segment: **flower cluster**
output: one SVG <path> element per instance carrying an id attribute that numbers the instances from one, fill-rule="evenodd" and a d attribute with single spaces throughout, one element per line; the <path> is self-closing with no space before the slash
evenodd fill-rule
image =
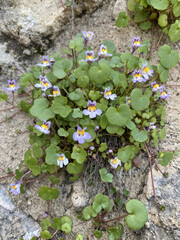
<path id="1" fill-rule="evenodd" d="M 50 88 L 52 87 L 51 83 L 49 82 L 46 75 L 43 77 L 41 74 L 39 78 L 40 82 L 40 83 L 35 84 L 35 87 L 40 88 L 41 88 L 41 91 L 45 91 Z"/>

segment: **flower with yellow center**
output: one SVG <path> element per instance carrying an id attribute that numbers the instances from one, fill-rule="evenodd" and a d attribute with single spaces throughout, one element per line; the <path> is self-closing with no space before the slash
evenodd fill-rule
<path id="1" fill-rule="evenodd" d="M 52 97 L 56 97 L 61 95 L 60 91 L 58 86 L 53 86 L 53 94 L 48 96 Z"/>
<path id="2" fill-rule="evenodd" d="M 40 83 L 35 84 L 35 87 L 41 88 L 42 91 L 46 91 L 47 89 L 52 87 L 51 83 L 49 82 L 46 75 L 43 77 L 41 74 L 39 78 L 40 82 Z"/>
<path id="3" fill-rule="evenodd" d="M 144 63 L 142 68 L 141 73 L 145 79 L 149 79 L 149 76 L 151 76 L 152 78 L 153 74 L 154 71 L 152 69 L 151 70 L 149 66 L 147 66 L 147 62 L 145 63 Z"/>
<path id="4" fill-rule="evenodd" d="M 87 31 L 82 31 L 83 36 L 86 42 L 92 39 L 92 38 L 94 34 L 94 33 L 90 31 L 86 32 Z"/>
<path id="5" fill-rule="evenodd" d="M 108 54 L 107 51 L 107 47 L 106 46 L 102 44 L 100 47 L 100 52 L 99 50 L 98 55 L 101 57 L 105 57 L 112 56 L 112 54 Z"/>
<path id="6" fill-rule="evenodd" d="M 116 94 L 112 94 L 112 91 L 110 91 L 110 87 L 106 88 L 105 89 L 104 94 L 104 98 L 105 98 L 109 100 L 109 99 L 114 100 L 116 99 L 117 95 Z"/>
<path id="7" fill-rule="evenodd" d="M 41 132 L 45 134 L 49 134 L 50 133 L 49 129 L 51 124 L 51 121 L 46 122 L 46 120 L 44 120 L 42 125 L 41 126 L 37 125 L 35 125 L 35 128 L 39 130 Z"/>
<path id="8" fill-rule="evenodd" d="M 11 192 L 12 192 L 16 195 L 20 194 L 20 190 L 22 179 L 20 180 L 16 183 L 14 183 L 10 184 L 11 188 Z"/>
<path id="9" fill-rule="evenodd" d="M 159 83 L 158 85 L 156 81 L 152 82 L 151 83 L 151 87 L 153 92 L 158 92 L 156 91 L 161 90 L 165 87 L 163 86 L 159 86 Z"/>
<path id="10" fill-rule="evenodd" d="M 84 130 L 88 129 L 86 127 L 82 129 L 80 126 L 77 126 L 77 130 L 73 135 L 73 139 L 74 141 L 78 141 L 80 143 L 78 144 L 82 144 L 85 142 L 86 138 L 87 140 L 91 139 L 91 135 L 89 133 Z"/>
<path id="11" fill-rule="evenodd" d="M 88 109 L 83 110 L 83 114 L 85 115 L 89 115 L 90 118 L 95 118 L 97 114 L 98 115 L 101 115 L 102 113 L 103 112 L 99 109 L 96 109 L 96 101 L 91 102 L 89 99 L 87 106 L 88 104 Z"/>
<path id="12" fill-rule="evenodd" d="M 49 57 L 47 56 L 43 56 L 42 59 L 42 63 L 43 61 L 42 65 L 41 63 L 36 65 L 38 65 L 38 66 L 42 67 L 46 67 L 51 66 L 51 63 L 49 61 Z"/>
<path id="13" fill-rule="evenodd" d="M 116 156 L 115 158 L 110 160 L 110 163 L 112 167 L 116 169 L 118 166 L 121 166 L 121 162 Z"/>
<path id="14" fill-rule="evenodd" d="M 8 86 L 9 87 L 5 88 L 5 90 L 14 92 L 16 89 L 21 88 L 18 86 L 17 88 L 15 85 L 16 81 L 14 79 L 12 80 L 8 80 Z"/>
<path id="15" fill-rule="evenodd" d="M 64 154 L 58 155 L 60 154 L 56 154 L 58 157 L 57 161 L 57 165 L 61 167 L 59 168 L 63 168 L 63 164 L 65 167 L 69 162 L 69 161 L 65 156 Z"/>
<path id="16" fill-rule="evenodd" d="M 133 83 L 141 82 L 145 82 L 148 80 L 144 78 L 143 77 L 141 73 L 141 69 L 137 70 L 136 68 L 133 73 L 133 78 L 132 79 Z"/>

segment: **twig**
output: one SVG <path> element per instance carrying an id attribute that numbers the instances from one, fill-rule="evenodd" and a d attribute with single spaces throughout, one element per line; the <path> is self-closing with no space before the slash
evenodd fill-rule
<path id="1" fill-rule="evenodd" d="M 0 112 L 6 111 L 14 108 L 17 108 L 19 106 L 13 106 L 9 108 L 7 108 L 0 110 Z"/>
<path id="2" fill-rule="evenodd" d="M 106 223 L 112 222 L 123 218 L 124 218 L 129 215 L 129 213 L 124 215 L 123 215 L 119 217 L 115 218 L 105 221 L 102 222 Z"/>
<path id="3" fill-rule="evenodd" d="M 49 173 L 45 173 L 44 175 L 38 178 L 26 180 L 25 183 L 30 183 L 38 181 L 46 177 Z"/>
<path id="4" fill-rule="evenodd" d="M 12 115 L 13 116 L 8 117 L 8 120 L 12 118 L 18 114 L 21 110 L 20 108 L 17 112 Z M 2 121 L 1 120 L 0 124 L 7 121 L 6 119 Z"/>
<path id="5" fill-rule="evenodd" d="M 1 177 L 0 178 L 1 179 L 7 178 L 15 175 L 14 173 L 10 173 L 6 175 Z"/>
<path id="6" fill-rule="evenodd" d="M 152 169 L 151 156 L 150 152 L 146 143 L 144 143 L 144 145 L 146 149 L 146 151 L 148 155 L 150 167 L 151 173 L 152 187 L 153 188 L 154 200 L 156 203 L 156 198 L 155 189 L 153 175 Z"/>

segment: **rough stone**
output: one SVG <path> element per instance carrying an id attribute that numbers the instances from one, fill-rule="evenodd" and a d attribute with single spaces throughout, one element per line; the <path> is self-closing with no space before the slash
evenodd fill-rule
<path id="1" fill-rule="evenodd" d="M 117 0 L 114 6 L 113 11 L 113 16 L 116 20 L 117 18 L 119 13 L 122 12 L 127 12 L 127 0 Z"/>
<path id="2" fill-rule="evenodd" d="M 89 194 L 85 192 L 84 185 L 83 187 L 82 181 L 76 181 L 78 182 L 74 183 L 73 188 L 74 192 L 72 193 L 71 198 L 72 203 L 75 208 L 80 208 L 84 207 L 88 204 L 89 198 Z"/>

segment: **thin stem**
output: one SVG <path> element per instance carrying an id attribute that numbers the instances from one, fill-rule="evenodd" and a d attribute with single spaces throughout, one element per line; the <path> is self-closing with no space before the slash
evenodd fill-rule
<path id="1" fill-rule="evenodd" d="M 20 108 L 17 112 L 12 115 L 13 116 L 8 117 L 8 120 L 12 118 L 18 114 L 21 110 Z M 2 121 L 1 120 L 0 124 L 7 121 L 7 119 L 6 119 Z"/>
<path id="2" fill-rule="evenodd" d="M 38 178 L 33 179 L 25 180 L 25 183 L 30 183 L 38 181 L 46 177 L 49 173 L 45 173 L 44 175 Z"/>
<path id="3" fill-rule="evenodd" d="M 153 175 L 152 168 L 151 155 L 148 147 L 146 143 L 144 143 L 144 145 L 146 149 L 146 151 L 148 155 L 150 167 L 151 173 L 152 187 L 153 188 L 154 200 L 156 203 L 156 198 L 155 189 Z"/>
<path id="4" fill-rule="evenodd" d="M 17 108 L 19 106 L 13 106 L 9 108 L 7 108 L 0 110 L 0 112 L 6 111 L 14 108 Z"/>
<path id="5" fill-rule="evenodd" d="M 69 94 L 63 86 L 62 88 L 66 93 L 68 96 Z"/>
<path id="6" fill-rule="evenodd" d="M 55 116 L 54 119 L 56 123 L 56 124 L 58 127 L 59 129 L 60 127 L 58 122 Z"/>
<path id="7" fill-rule="evenodd" d="M 70 80 L 68 75 L 67 74 L 66 79 L 67 79 L 69 83 L 71 88 L 72 88 L 73 92 L 75 90 Z M 64 89 L 64 88 L 63 87 L 63 89 Z M 67 91 L 66 92 L 67 94 Z"/>
<path id="8" fill-rule="evenodd" d="M 119 217 L 115 218 L 105 221 L 102 222 L 107 223 L 119 220 L 120 219 L 124 218 L 130 214 L 126 214 L 124 215 L 123 215 Z"/>
<path id="9" fill-rule="evenodd" d="M 1 177 L 0 178 L 1 179 L 7 178 L 15 175 L 14 173 L 10 173 L 6 175 Z"/>
<path id="10" fill-rule="evenodd" d="M 26 172 L 21 178 L 22 180 L 28 173 L 32 172 L 30 170 Z"/>
<path id="11" fill-rule="evenodd" d="M 13 107 L 14 105 L 14 91 L 12 91 L 13 97 L 12 102 Z"/>

